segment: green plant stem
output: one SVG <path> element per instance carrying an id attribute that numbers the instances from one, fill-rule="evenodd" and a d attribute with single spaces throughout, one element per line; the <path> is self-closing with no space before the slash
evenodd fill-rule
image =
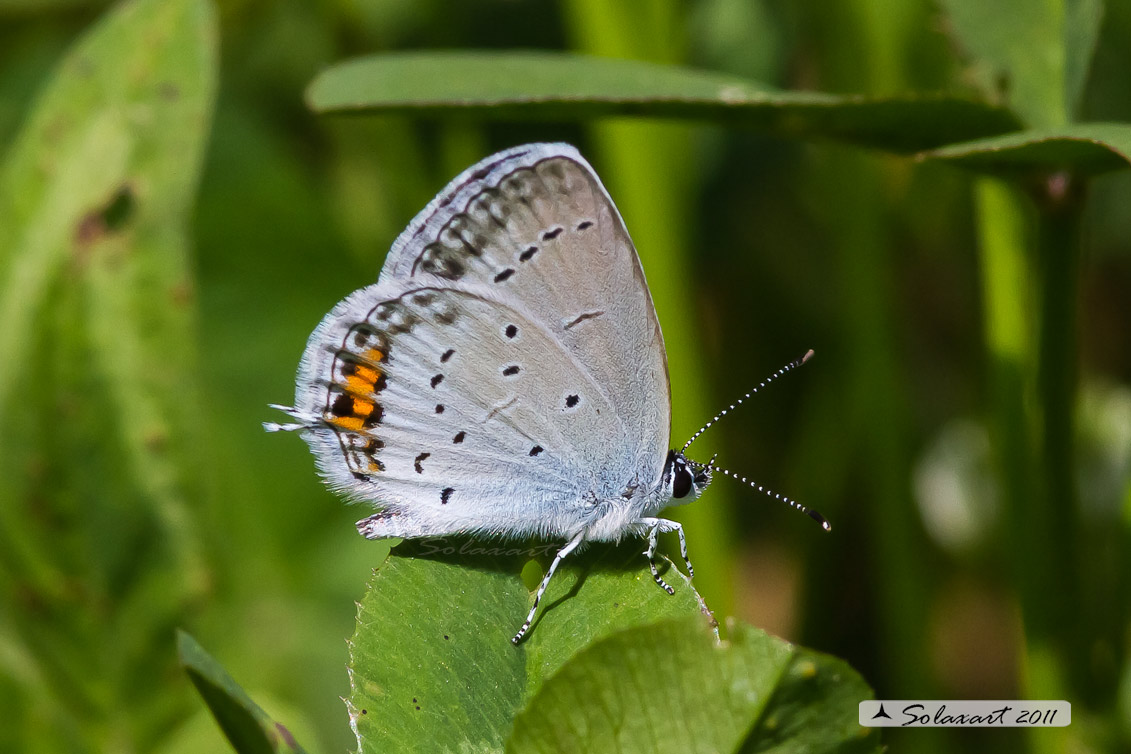
<path id="1" fill-rule="evenodd" d="M 1078 276 L 1084 191 L 1075 179 L 1065 174 L 1054 174 L 1041 183 L 1036 195 L 1038 213 L 1036 246 L 1041 277 L 1037 385 L 1041 415 L 1039 452 L 1044 517 L 1033 522 L 1035 560 L 1031 565 L 1044 595 L 1031 612 L 1035 631 L 1049 634 L 1059 646 L 1059 653 L 1078 690 L 1084 686 L 1082 674 L 1087 666 L 1086 648 L 1076 638 L 1080 608 L 1077 547 L 1077 509 L 1074 485 L 1074 417 L 1077 365 L 1076 340 Z"/>
<path id="2" fill-rule="evenodd" d="M 1012 579 L 1017 586 L 1022 605 L 1031 605 L 1041 597 L 1036 583 L 1025 566 L 1036 558 L 1031 543 L 1033 529 L 1025 523 L 1033 508 L 1035 484 L 1031 473 L 1034 466 L 1027 409 L 1030 386 L 1027 381 L 1034 359 L 1030 323 L 1032 319 L 1031 273 L 1026 252 L 1026 214 L 1022 198 L 1009 184 L 996 179 L 984 178 L 975 185 L 980 254 L 985 346 L 988 354 L 988 371 L 990 419 L 1005 511 Z"/>
<path id="3" fill-rule="evenodd" d="M 1025 697 L 1037 699 L 1071 698 L 1071 688 L 1082 689 L 1087 667 L 1087 647 L 1077 640 L 1080 609 L 1073 462 L 1073 415 L 1076 379 L 1076 302 L 1083 193 L 1067 176 L 1055 175 L 1044 180 L 1031 195 L 1036 199 L 1035 258 L 1026 253 L 1026 209 L 1022 195 L 997 179 L 981 179 L 976 186 L 981 253 L 986 346 L 988 350 L 992 421 L 1002 482 L 1012 578 L 1017 587 L 1024 619 L 1025 643 L 1021 687 Z M 1056 750 L 1053 736 L 1030 737 L 1034 750 Z"/>

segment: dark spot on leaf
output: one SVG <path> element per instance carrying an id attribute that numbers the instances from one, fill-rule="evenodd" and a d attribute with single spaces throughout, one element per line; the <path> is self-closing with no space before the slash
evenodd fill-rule
<path id="1" fill-rule="evenodd" d="M 281 737 L 286 743 L 291 750 L 297 750 L 297 743 L 293 735 L 285 726 L 277 722 L 275 724 L 276 729 Z"/>
<path id="2" fill-rule="evenodd" d="M 127 185 L 122 185 L 106 204 L 87 213 L 79 220 L 75 233 L 75 242 L 80 245 L 88 245 L 103 237 L 123 230 L 136 212 L 136 202 L 132 189 Z"/>

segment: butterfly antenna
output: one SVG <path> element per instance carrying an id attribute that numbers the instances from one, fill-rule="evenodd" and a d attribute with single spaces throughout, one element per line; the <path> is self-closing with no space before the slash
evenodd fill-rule
<path id="1" fill-rule="evenodd" d="M 778 378 L 802 365 L 813 356 L 814 352 L 811 348 L 801 357 L 787 364 L 765 379 L 757 386 L 716 415 L 696 432 L 692 436 L 680 450 L 684 453 L 694 441 L 719 420 L 760 390 Z"/>
<path id="2" fill-rule="evenodd" d="M 710 463 L 704 466 L 696 464 L 709 472 L 719 472 L 745 484 L 774 499 L 785 503 L 819 523 L 825 531 L 831 531 L 831 524 L 820 513 L 805 506 L 760 484 L 738 475 L 727 469 L 714 465 L 714 458 Z"/>

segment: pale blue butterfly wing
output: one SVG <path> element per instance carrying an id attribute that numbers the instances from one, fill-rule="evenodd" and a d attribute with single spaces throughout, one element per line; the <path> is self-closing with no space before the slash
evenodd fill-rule
<path id="1" fill-rule="evenodd" d="M 591 539 L 618 536 L 641 515 L 640 498 L 660 488 L 669 435 L 670 405 L 665 352 L 659 327 L 637 255 L 617 211 L 590 166 L 568 145 L 532 145 L 497 154 L 464 172 L 422 212 L 394 244 L 377 284 L 353 293 L 326 317 L 311 337 L 299 371 L 295 410 L 323 474 L 334 487 L 381 510 L 360 526 L 367 536 L 412 536 L 464 532 L 574 536 L 589 529 Z M 614 523 L 600 531 L 590 526 L 601 517 Z"/>
<path id="2" fill-rule="evenodd" d="M 670 436 L 670 391 L 663 338 L 639 258 L 616 207 L 592 167 L 568 144 L 533 144 L 501 152 L 466 170 L 417 216 L 391 247 L 381 274 L 381 282 L 394 279 L 482 285 L 493 296 L 520 303 L 534 319 L 542 321 L 557 340 L 608 393 L 626 430 L 626 445 L 641 455 L 632 461 L 652 460 L 658 480 Z"/>

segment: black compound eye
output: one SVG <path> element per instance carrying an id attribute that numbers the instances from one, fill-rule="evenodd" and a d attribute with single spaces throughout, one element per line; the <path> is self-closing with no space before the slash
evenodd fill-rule
<path id="1" fill-rule="evenodd" d="M 680 499 L 686 497 L 692 490 L 693 479 L 692 475 L 685 465 L 681 464 L 676 464 L 673 470 L 673 498 Z"/>

